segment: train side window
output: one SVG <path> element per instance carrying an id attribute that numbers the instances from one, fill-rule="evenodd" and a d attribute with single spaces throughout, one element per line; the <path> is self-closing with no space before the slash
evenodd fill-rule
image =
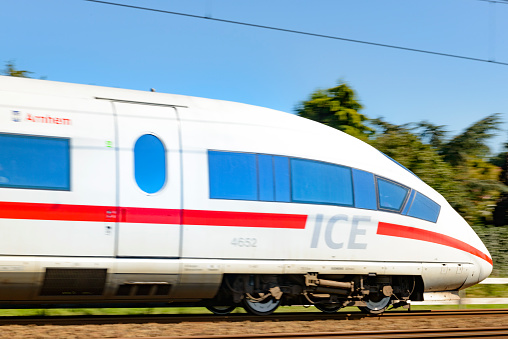
<path id="1" fill-rule="evenodd" d="M 409 197 L 406 202 L 404 207 L 402 211 L 402 214 L 407 215 L 408 212 L 414 199 L 416 192 L 414 189 L 411 189 L 411 191 Z"/>
<path id="2" fill-rule="evenodd" d="M 436 223 L 440 212 L 440 205 L 435 202 L 421 193 L 417 192 L 415 196 L 414 200 L 409 209 L 407 215 L 432 222 Z"/>
<path id="3" fill-rule="evenodd" d="M 5 134 L 0 134 L 0 187 L 70 191 L 70 140 L 66 138 L 47 137 Z"/>
<path id="4" fill-rule="evenodd" d="M 162 189 L 166 182 L 166 153 L 164 145 L 159 138 L 151 134 L 144 134 L 136 142 L 134 148 L 134 168 L 135 180 L 139 188 L 143 191 L 150 194 L 156 193 Z"/>
<path id="5" fill-rule="evenodd" d="M 289 160 L 287 157 L 262 154 L 257 154 L 259 189 L 259 200 L 265 201 L 290 202 L 289 166 Z"/>
<path id="6" fill-rule="evenodd" d="M 374 175 L 371 173 L 355 169 L 351 170 L 353 175 L 354 193 L 355 208 L 360 208 L 373 210 L 377 210 L 377 204 L 375 182 Z"/>
<path id="7" fill-rule="evenodd" d="M 308 160 L 300 159 L 291 159 L 291 183 L 292 201 L 306 203 L 331 204 L 353 206 L 353 195 L 351 169 L 343 166 Z"/>
<path id="8" fill-rule="evenodd" d="M 275 201 L 282 202 L 290 202 L 290 175 L 289 158 L 281 156 L 273 156 L 274 167 L 275 183 Z"/>
<path id="9" fill-rule="evenodd" d="M 399 184 L 385 179 L 377 178 L 378 193 L 379 203 L 379 208 L 385 210 L 400 212 L 402 208 L 404 202 L 408 194 L 409 189 Z"/>
<path id="10" fill-rule="evenodd" d="M 255 154 L 239 153 L 216 151 L 208 150 L 209 170 L 210 199 L 258 200 L 258 196 L 257 159 Z"/>
<path id="11" fill-rule="evenodd" d="M 259 175 L 258 173 L 259 185 L 259 200 L 264 201 L 275 201 L 274 180 L 273 156 L 269 155 L 262 154 L 258 154 L 257 157 Z"/>

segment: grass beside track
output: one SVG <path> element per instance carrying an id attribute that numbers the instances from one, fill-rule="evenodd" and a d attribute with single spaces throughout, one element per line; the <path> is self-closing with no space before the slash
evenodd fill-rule
<path id="1" fill-rule="evenodd" d="M 466 294 L 466 297 L 473 298 L 477 297 L 486 298 L 506 298 L 508 295 L 508 285 L 500 284 L 480 284 L 470 287 L 465 290 Z"/>
<path id="2" fill-rule="evenodd" d="M 202 307 L 164 307 L 162 308 L 86 308 L 64 309 L 6 309 L 0 310 L 0 316 L 70 316 L 93 315 L 128 315 L 169 314 L 183 315 L 186 314 L 211 314 L 208 310 Z M 411 310 L 415 311 L 422 310 L 448 310 L 471 309 L 495 309 L 508 308 L 508 305 L 498 304 L 492 304 L 490 305 L 451 305 L 429 306 L 412 306 Z M 275 313 L 298 312 L 318 312 L 314 307 L 294 306 L 282 306 L 277 309 Z M 358 308 L 354 307 L 345 307 L 338 312 L 358 312 Z M 240 306 L 231 313 L 246 313 Z M 397 311 L 404 311 L 404 308 L 398 308 Z"/>

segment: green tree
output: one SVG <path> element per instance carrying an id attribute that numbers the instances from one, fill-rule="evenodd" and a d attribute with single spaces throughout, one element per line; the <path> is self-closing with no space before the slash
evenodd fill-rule
<path id="1" fill-rule="evenodd" d="M 493 207 L 501 193 L 506 191 L 506 186 L 497 180 L 500 169 L 486 161 L 481 155 L 488 155 L 488 148 L 485 143 L 491 134 L 490 130 L 496 126 L 492 124 L 494 120 L 490 116 L 474 124 L 465 131 L 449 140 L 445 140 L 445 126 L 437 126 L 427 122 L 422 122 L 417 124 L 393 125 L 381 119 L 374 119 L 370 122 L 375 125 L 377 130 L 376 138 L 372 141 L 372 145 L 402 164 L 443 195 L 454 208 L 471 224 L 479 225 L 492 222 Z M 471 149 L 463 150 L 468 145 Z"/>
<path id="2" fill-rule="evenodd" d="M 365 140 L 373 133 L 373 129 L 366 125 L 367 117 L 359 112 L 363 107 L 359 102 L 353 89 L 344 83 L 340 83 L 335 87 L 324 90 L 318 90 L 311 94 L 310 98 L 306 101 L 301 102 L 297 107 L 296 111 L 299 116 L 320 122 L 324 124 L 342 131 L 360 139 Z"/>
<path id="3" fill-rule="evenodd" d="M 30 78 L 29 74 L 33 74 L 33 72 L 28 71 L 24 70 L 20 70 L 16 69 L 15 63 L 11 60 L 12 61 L 7 61 L 4 70 L 2 71 L 2 75 L 4 75 L 16 77 Z"/>
<path id="4" fill-rule="evenodd" d="M 493 259 L 494 263 L 493 276 L 508 276 L 508 227 L 497 227 L 473 226 L 473 228 L 487 247 Z"/>
<path id="5" fill-rule="evenodd" d="M 476 224 L 489 223 L 493 223 L 492 216 L 496 203 L 502 194 L 507 191 L 507 186 L 499 181 L 500 168 L 488 162 L 490 150 L 486 142 L 499 130 L 500 118 L 500 114 L 492 114 L 474 123 L 463 132 L 455 136 L 447 141 L 443 141 L 438 151 L 443 157 L 454 169 L 456 179 L 460 181 L 463 188 L 468 194 L 468 200 L 473 204 L 473 208 L 465 215 L 474 215 L 474 219 L 469 221 Z"/>
<path id="6" fill-rule="evenodd" d="M 466 218 L 470 223 L 478 225 L 493 224 L 493 216 L 494 208 L 501 194 L 507 191 L 507 187 L 498 181 L 500 169 L 484 160 L 479 158 L 470 158 L 467 162 L 459 167 L 454 167 L 455 175 L 457 179 L 467 193 L 467 198 L 471 203 L 471 208 L 463 213 L 474 218 Z"/>
<path id="7" fill-rule="evenodd" d="M 442 147 L 448 133 L 444 125 L 435 125 L 427 121 L 423 121 L 416 124 L 416 128 L 419 132 L 419 136 L 422 141 L 427 143 L 436 149 L 440 150 Z"/>
<path id="8" fill-rule="evenodd" d="M 444 156 L 445 160 L 453 166 L 462 166 L 467 164 L 468 159 L 475 158 L 485 159 L 489 156 L 490 150 L 486 143 L 488 139 L 495 135 L 495 132 L 499 130 L 500 118 L 500 114 L 492 114 L 468 127 L 464 132 L 454 137 L 439 148 L 440 153 Z"/>
<path id="9" fill-rule="evenodd" d="M 495 226 L 503 226 L 508 225 L 508 192 L 502 191 L 500 196 L 497 202 L 493 212 L 493 222 Z M 499 181 L 505 185 L 508 185 L 508 152 L 504 151 L 495 156 L 490 159 L 490 163 L 494 165 L 499 167 L 501 171 L 499 177 Z M 508 144 L 505 144 L 505 149 L 508 149 Z"/>
<path id="10" fill-rule="evenodd" d="M 464 193 L 457 184 L 454 177 L 453 168 L 428 144 L 423 143 L 421 139 L 409 129 L 407 125 L 393 125 L 386 122 L 381 118 L 371 120 L 371 122 L 378 130 L 377 137 L 372 141 L 372 145 L 382 152 L 399 162 L 440 193 L 453 205 L 457 208 L 467 209 L 461 205 L 464 200 Z"/>

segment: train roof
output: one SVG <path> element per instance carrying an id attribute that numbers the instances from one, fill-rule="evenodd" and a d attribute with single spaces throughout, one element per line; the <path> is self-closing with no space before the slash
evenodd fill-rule
<path id="1" fill-rule="evenodd" d="M 430 195 L 441 203 L 446 202 L 441 196 L 412 173 L 399 164 L 376 149 L 360 140 L 347 134 L 317 122 L 288 113 L 267 108 L 229 101 L 147 91 L 134 90 L 68 83 L 44 80 L 0 76 L 0 91 L 22 93 L 55 97 L 64 97 L 68 99 L 92 100 L 96 99 L 186 108 L 201 112 L 200 117 L 208 122 L 226 122 L 232 124 L 246 124 L 263 128 L 266 133 L 271 135 L 298 134 L 305 140 L 319 140 L 321 147 L 315 147 L 316 143 L 299 141 L 298 146 L 301 150 L 301 154 L 312 155 L 311 159 L 337 163 L 364 170 L 373 172 L 386 178 L 402 182 L 411 183 L 411 187 Z M 281 145 L 266 144 L 271 149 L 266 153 L 279 154 L 284 154 L 288 143 L 293 142 L 281 140 Z M 186 115 L 181 115 L 182 120 L 186 119 Z"/>

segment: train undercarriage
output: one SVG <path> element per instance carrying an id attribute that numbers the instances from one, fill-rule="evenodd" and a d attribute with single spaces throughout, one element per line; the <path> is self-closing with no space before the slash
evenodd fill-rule
<path id="1" fill-rule="evenodd" d="M 220 315 L 228 314 L 241 305 L 248 313 L 256 315 L 268 315 L 274 312 L 279 306 L 298 305 L 311 305 L 326 313 L 333 313 L 346 306 L 358 306 L 362 312 L 373 314 L 379 314 L 383 312 L 389 307 L 401 307 L 407 305 L 408 300 L 423 300 L 423 282 L 421 276 L 379 276 L 374 274 L 368 275 L 319 275 L 315 273 L 310 273 L 303 275 L 225 275 L 221 286 L 217 295 L 214 299 L 206 301 L 205 306 L 214 313 Z"/>

